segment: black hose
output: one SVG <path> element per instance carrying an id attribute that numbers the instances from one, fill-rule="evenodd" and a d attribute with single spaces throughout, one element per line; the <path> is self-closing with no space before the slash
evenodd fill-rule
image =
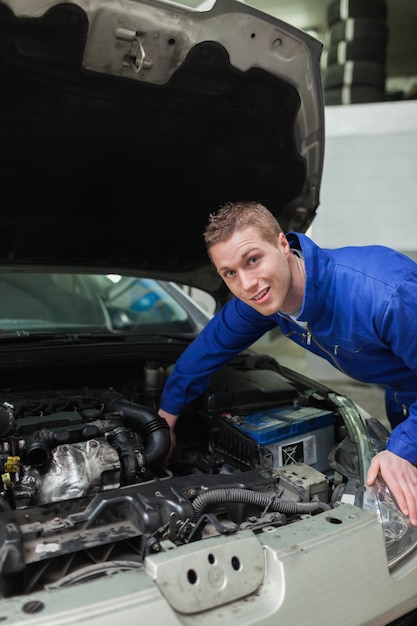
<path id="1" fill-rule="evenodd" d="M 245 503 L 254 505 L 264 510 L 278 512 L 286 514 L 303 514 L 332 509 L 329 505 L 323 502 L 316 501 L 312 502 L 302 502 L 288 501 L 255 491 L 241 488 L 233 488 L 231 489 L 217 489 L 209 491 L 196 497 L 192 504 L 194 509 L 194 521 L 198 520 L 211 505 L 221 503 Z"/>
<path id="2" fill-rule="evenodd" d="M 120 413 L 122 423 L 136 431 L 144 440 L 146 449 L 142 452 L 143 466 L 147 468 L 151 468 L 162 464 L 170 449 L 171 444 L 169 427 L 166 421 L 147 407 L 131 402 L 116 394 L 110 394 L 104 399 L 106 411 L 112 412 L 116 411 Z"/>

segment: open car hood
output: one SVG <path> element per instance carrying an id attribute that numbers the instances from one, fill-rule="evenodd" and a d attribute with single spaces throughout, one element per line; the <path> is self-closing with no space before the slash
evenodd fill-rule
<path id="1" fill-rule="evenodd" d="M 0 66 L 2 90 L 0 123 L 1 167 L 2 174 L 0 264 L 108 267 L 109 271 L 142 269 L 149 275 L 198 286 L 214 293 L 222 285 L 209 264 L 202 235 L 209 214 L 225 202 L 244 199 L 259 200 L 272 210 L 285 230 L 305 231 L 313 220 L 319 200 L 324 144 L 323 105 L 319 63 L 322 43 L 261 11 L 232 0 L 219 0 L 209 11 L 149 0 L 134 2 L 77 0 L 67 3 L 50 0 L 0 0 Z"/>

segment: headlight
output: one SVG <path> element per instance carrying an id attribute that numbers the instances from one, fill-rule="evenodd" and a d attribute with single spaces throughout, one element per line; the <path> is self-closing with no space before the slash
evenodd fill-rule
<path id="1" fill-rule="evenodd" d="M 392 568 L 417 548 L 417 527 L 410 524 L 409 518 L 402 513 L 398 506 L 394 497 L 382 477 L 378 476 L 374 484 L 367 489 L 364 507 L 375 512 L 382 526 L 385 541 L 388 563 L 389 567 Z"/>

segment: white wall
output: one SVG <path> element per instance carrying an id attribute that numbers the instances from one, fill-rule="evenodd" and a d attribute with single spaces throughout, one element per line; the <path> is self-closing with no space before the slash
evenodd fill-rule
<path id="1" fill-rule="evenodd" d="M 394 102 L 331 106 L 325 108 L 326 137 L 324 167 L 321 191 L 321 201 L 316 217 L 308 234 L 321 246 L 332 248 L 347 245 L 383 244 L 404 252 L 417 259 L 417 101 Z M 325 361 L 306 352 L 304 366 L 309 374 L 322 380 L 338 381 L 345 378 Z M 297 352 L 299 359 L 303 363 L 303 356 Z"/>
<path id="2" fill-rule="evenodd" d="M 334 247 L 349 245 L 383 244 L 417 256 L 417 100 L 333 106 L 325 107 L 325 154 L 320 206 L 309 233 L 318 244 L 325 247 Z"/>

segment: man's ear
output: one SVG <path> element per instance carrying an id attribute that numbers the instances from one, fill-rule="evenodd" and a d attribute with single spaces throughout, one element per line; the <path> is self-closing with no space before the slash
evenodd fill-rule
<path id="1" fill-rule="evenodd" d="M 278 236 L 278 246 L 283 250 L 286 255 L 289 255 L 291 250 L 290 247 L 289 243 L 284 232 L 280 232 Z"/>

